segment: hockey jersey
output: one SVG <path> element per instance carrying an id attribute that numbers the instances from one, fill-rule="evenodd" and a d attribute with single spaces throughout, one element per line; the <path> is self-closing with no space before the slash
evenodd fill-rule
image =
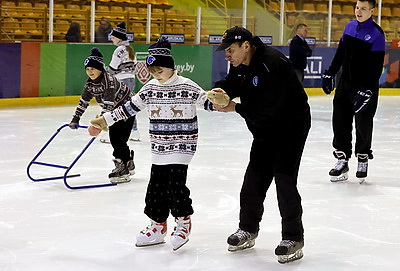
<path id="1" fill-rule="evenodd" d="M 127 49 L 126 50 L 126 46 L 129 46 L 129 43 L 125 43 L 121 42 L 122 43 L 119 43 L 117 48 L 114 50 L 111 61 L 108 67 L 108 72 L 115 75 L 115 77 L 119 80 L 129 78 L 135 78 L 135 73 L 136 61 L 129 58 L 129 53 Z"/>

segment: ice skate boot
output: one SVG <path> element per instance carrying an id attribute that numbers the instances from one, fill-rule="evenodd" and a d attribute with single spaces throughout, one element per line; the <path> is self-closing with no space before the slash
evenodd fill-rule
<path id="1" fill-rule="evenodd" d="M 126 165 L 121 159 L 117 158 L 118 159 L 113 159 L 113 161 L 115 165 L 115 169 L 113 169 L 111 173 L 108 176 L 111 183 L 123 183 L 128 182 L 130 181 L 129 174 L 130 176 L 129 171 Z"/>
<path id="2" fill-rule="evenodd" d="M 349 169 L 348 164 L 348 159 L 346 159 L 346 156 L 344 152 L 339 151 L 335 151 L 334 154 L 335 156 L 338 160 L 333 169 L 330 170 L 329 174 L 331 177 L 331 182 L 335 182 L 344 181 L 348 179 L 348 173 Z"/>
<path id="3" fill-rule="evenodd" d="M 109 143 L 107 144 L 111 143 L 109 138 L 109 134 L 108 132 L 104 132 L 100 139 L 101 144 L 102 143 Z"/>
<path id="4" fill-rule="evenodd" d="M 278 262 L 283 264 L 285 263 L 292 262 L 296 260 L 301 259 L 303 256 L 302 248 L 304 247 L 304 241 L 300 241 L 282 240 L 275 250 L 275 253 L 278 257 Z"/>
<path id="5" fill-rule="evenodd" d="M 366 177 L 367 177 L 368 163 L 368 154 L 357 154 L 358 160 L 358 165 L 356 175 L 360 184 L 364 182 Z"/>
<path id="6" fill-rule="evenodd" d="M 228 251 L 234 252 L 235 251 L 242 250 L 253 247 L 255 244 L 255 240 L 258 236 L 258 232 L 254 233 L 252 233 L 245 231 L 241 229 L 238 229 L 237 231 L 228 237 L 227 242 L 229 244 L 228 249 Z"/>
<path id="7" fill-rule="evenodd" d="M 174 219 L 177 224 L 172 234 L 171 235 L 170 240 L 174 251 L 178 249 L 188 242 L 189 240 L 189 236 L 191 232 L 191 220 L 190 216 L 186 216 L 188 217 L 178 217 Z"/>
<path id="8" fill-rule="evenodd" d="M 127 167 L 129 171 L 129 173 L 131 176 L 135 174 L 135 173 L 134 169 L 135 171 L 134 155 L 134 151 L 132 149 L 131 152 L 130 160 L 127 161 Z"/>
<path id="9" fill-rule="evenodd" d="M 137 235 L 136 240 L 136 246 L 139 247 L 150 246 L 165 243 L 164 239 L 167 233 L 167 223 L 166 221 L 161 223 L 156 222 L 152 220 L 151 219 L 151 224 L 148 226 Z"/>

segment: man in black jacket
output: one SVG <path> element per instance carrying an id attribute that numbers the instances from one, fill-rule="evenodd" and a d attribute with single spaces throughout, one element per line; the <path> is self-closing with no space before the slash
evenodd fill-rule
<path id="1" fill-rule="evenodd" d="M 308 32 L 308 28 L 306 24 L 301 23 L 296 26 L 296 34 L 293 38 L 290 43 L 289 50 L 289 58 L 292 62 L 297 76 L 300 82 L 303 83 L 304 79 L 304 70 L 307 65 L 307 57 L 311 57 L 312 51 L 308 44 L 305 40 Z"/>
<path id="2" fill-rule="evenodd" d="M 302 223 L 302 213 L 301 198 L 297 189 L 297 179 L 302 153 L 311 123 L 310 110 L 307 100 L 307 95 L 297 78 L 291 62 L 279 51 L 263 44 L 259 37 L 253 37 L 251 32 L 244 28 L 236 26 L 227 30 L 217 51 L 225 50 L 225 59 L 230 62 L 230 70 L 224 80 L 216 82 L 214 91 L 226 91 L 230 98 L 240 97 L 240 103 L 236 103 L 231 100 L 226 107 L 213 104 L 216 110 L 222 112 L 236 112 L 243 117 L 253 138 L 249 161 L 240 195 L 240 216 L 239 229 L 228 238 L 228 251 L 236 251 L 254 246 L 259 230 L 259 226 L 264 210 L 263 204 L 269 187 L 274 179 L 276 184 L 278 203 L 282 221 L 282 240 L 275 251 L 281 264 L 299 259 L 303 256 L 302 249 L 304 242 L 304 231 Z"/>
<path id="3" fill-rule="evenodd" d="M 383 30 L 373 21 L 372 16 L 376 4 L 376 0 L 361 0 L 356 3 L 355 11 L 356 19 L 347 24 L 335 55 L 330 67 L 322 76 L 322 87 L 325 93 L 329 94 L 333 91 L 335 74 L 342 68 L 342 74 L 333 98 L 333 115 L 332 120 L 334 136 L 333 141 L 334 155 L 338 160 L 334 167 L 329 173 L 332 182 L 347 180 L 349 171 L 348 162 L 352 154 L 352 140 L 353 118 L 355 122 L 355 131 L 356 139 L 354 152 L 358 159 L 358 165 L 356 176 L 361 184 L 367 176 L 368 159 L 373 159 L 371 147 L 372 142 L 373 120 L 378 105 L 379 79 L 382 72 L 385 52 L 385 36 Z"/>

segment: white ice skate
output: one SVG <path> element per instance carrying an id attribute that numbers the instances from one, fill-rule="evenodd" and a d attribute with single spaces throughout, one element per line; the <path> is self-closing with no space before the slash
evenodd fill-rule
<path id="1" fill-rule="evenodd" d="M 237 231 L 228 237 L 227 242 L 229 246 L 228 247 L 228 251 L 232 252 L 242 250 L 253 247 L 255 244 L 255 240 L 258 236 L 258 232 L 256 233 L 252 233 L 245 231 L 241 229 L 238 229 Z"/>
<path id="2" fill-rule="evenodd" d="M 357 154 L 358 160 L 358 165 L 357 169 L 356 176 L 360 184 L 362 184 L 367 176 L 368 164 L 368 154 Z"/>
<path id="3" fill-rule="evenodd" d="M 137 240 L 136 245 L 138 247 L 150 246 L 155 245 L 161 244 L 165 242 L 164 239 L 167 233 L 167 222 L 158 223 L 152 220 L 151 219 L 151 224 L 148 226 L 137 235 L 136 240 Z"/>
<path id="4" fill-rule="evenodd" d="M 186 216 L 188 217 L 179 217 L 175 218 L 175 222 L 177 223 L 176 228 L 175 226 L 174 231 L 171 235 L 170 240 L 174 251 L 178 249 L 188 242 L 189 240 L 189 236 L 191 232 L 191 221 L 190 216 Z"/>
<path id="5" fill-rule="evenodd" d="M 331 182 L 336 182 L 348 180 L 348 173 L 349 169 L 348 165 L 348 161 L 344 152 L 339 151 L 335 151 L 334 154 L 338 159 L 338 160 L 333 169 L 330 170 L 329 174 L 331 177 Z"/>
<path id="6" fill-rule="evenodd" d="M 304 246 L 304 241 L 299 241 L 299 242 L 288 240 L 282 240 L 275 250 L 275 253 L 278 257 L 278 262 L 283 264 L 295 261 L 300 259 L 303 257 L 303 253 L 302 249 Z"/>

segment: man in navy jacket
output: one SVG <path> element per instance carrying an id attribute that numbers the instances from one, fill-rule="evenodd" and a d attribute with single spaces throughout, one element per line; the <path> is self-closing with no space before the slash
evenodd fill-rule
<path id="1" fill-rule="evenodd" d="M 312 51 L 308 44 L 305 40 L 308 32 L 308 28 L 306 24 L 301 23 L 296 26 L 296 34 L 293 38 L 290 43 L 289 50 L 289 58 L 292 62 L 297 76 L 300 82 L 303 83 L 304 77 L 304 70 L 307 65 L 307 57 L 311 57 Z"/>
<path id="2" fill-rule="evenodd" d="M 330 94 L 334 87 L 334 76 L 342 68 L 342 74 L 335 92 L 333 103 L 333 115 L 332 119 L 334 136 L 333 141 L 334 155 L 338 160 L 334 167 L 329 173 L 332 182 L 347 180 L 347 174 L 349 170 L 348 161 L 352 154 L 352 138 L 353 118 L 355 122 L 355 129 L 356 139 L 354 152 L 358 159 L 358 165 L 356 176 L 361 184 L 367 175 L 368 160 L 373 158 L 371 147 L 373 127 L 373 118 L 376 112 L 378 101 L 379 79 L 382 72 L 385 52 L 385 36 L 382 28 L 373 21 L 372 16 L 376 4 L 376 0 L 358 0 L 355 9 L 356 20 L 349 22 L 346 26 L 330 68 L 322 74 L 322 88 L 326 94 Z"/>

